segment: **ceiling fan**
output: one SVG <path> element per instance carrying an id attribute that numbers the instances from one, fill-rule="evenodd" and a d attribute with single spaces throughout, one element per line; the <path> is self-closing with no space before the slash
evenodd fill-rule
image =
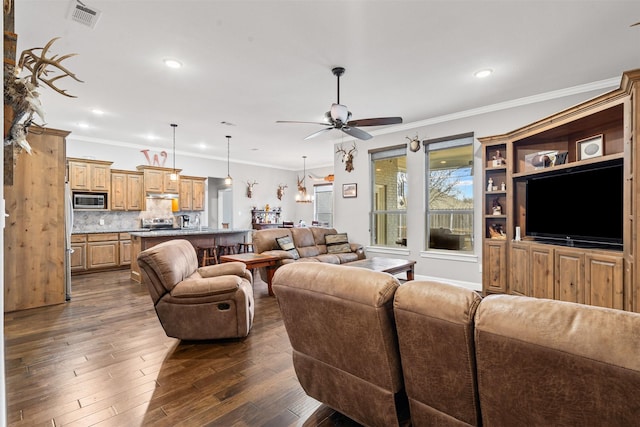
<path id="1" fill-rule="evenodd" d="M 341 67 L 334 67 L 331 72 L 337 77 L 337 102 L 332 104 L 330 111 L 325 113 L 325 122 L 286 121 L 277 121 L 277 123 L 309 123 L 322 125 L 326 127 L 307 136 L 305 140 L 309 139 L 331 130 L 336 129 L 340 130 L 356 138 L 363 140 L 371 139 L 372 135 L 358 128 L 362 126 L 376 126 L 396 124 L 402 123 L 402 117 L 388 117 L 351 120 L 351 114 L 346 105 L 340 104 L 340 77 L 345 73 L 345 68 Z"/>

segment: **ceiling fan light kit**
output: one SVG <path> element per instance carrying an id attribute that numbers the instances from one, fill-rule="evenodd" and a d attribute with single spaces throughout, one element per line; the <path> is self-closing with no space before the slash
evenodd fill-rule
<path id="1" fill-rule="evenodd" d="M 334 129 L 338 129 L 345 133 L 358 139 L 365 140 L 371 139 L 372 135 L 358 128 L 364 126 L 377 126 L 397 124 L 402 123 L 402 117 L 386 117 L 351 120 L 352 115 L 347 106 L 340 103 L 340 77 L 345 73 L 345 68 L 341 67 L 334 67 L 331 72 L 337 77 L 337 102 L 332 104 L 330 110 L 324 114 L 325 122 L 286 121 L 277 121 L 277 123 L 297 123 L 318 124 L 326 127 L 307 136 L 303 139 L 307 140 Z"/>

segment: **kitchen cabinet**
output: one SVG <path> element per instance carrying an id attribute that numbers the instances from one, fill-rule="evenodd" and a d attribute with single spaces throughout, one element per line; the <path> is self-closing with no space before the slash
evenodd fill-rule
<path id="1" fill-rule="evenodd" d="M 109 232 L 105 233 L 74 233 L 71 237 L 71 246 L 74 251 L 71 255 L 71 266 L 72 274 L 80 274 L 112 269 L 125 268 L 131 264 L 131 237 L 129 232 Z"/>
<path id="2" fill-rule="evenodd" d="M 111 170 L 111 197 L 110 206 L 111 210 L 130 211 L 139 211 L 144 209 L 143 178 L 143 173 L 139 172 L 120 170 Z"/>
<path id="3" fill-rule="evenodd" d="M 94 269 L 99 269 L 113 267 L 117 267 L 119 263 L 119 248 L 118 233 L 102 233 L 98 234 L 89 234 L 87 240 L 87 267 L 89 270 Z"/>
<path id="4" fill-rule="evenodd" d="M 131 263 L 131 237 L 129 233 L 119 233 L 119 266 L 129 266 Z"/>
<path id="5" fill-rule="evenodd" d="M 180 188 L 179 197 L 180 211 L 200 211 L 204 210 L 204 187 L 206 178 L 185 176 L 180 176 Z"/>
<path id="6" fill-rule="evenodd" d="M 180 177 L 175 181 L 171 181 L 171 175 L 175 171 L 172 169 L 153 166 L 147 166 L 143 165 L 141 166 L 137 166 L 137 170 L 143 172 L 144 189 L 145 193 L 166 193 L 179 194 L 179 185 Z M 178 173 L 182 170 L 176 168 L 175 172 Z"/>
<path id="7" fill-rule="evenodd" d="M 70 190 L 77 191 L 109 193 L 111 186 L 111 166 L 113 162 L 73 158 L 68 158 L 67 161 L 69 172 L 69 176 Z"/>
<path id="8" fill-rule="evenodd" d="M 70 266 L 72 272 L 81 271 L 85 271 L 87 268 L 86 256 L 87 238 L 87 234 L 78 234 L 80 235 L 73 234 L 71 237 L 71 246 L 72 252 L 70 255 Z"/>

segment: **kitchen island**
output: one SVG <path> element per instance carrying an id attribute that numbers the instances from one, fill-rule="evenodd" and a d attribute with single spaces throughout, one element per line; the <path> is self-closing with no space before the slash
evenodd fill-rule
<path id="1" fill-rule="evenodd" d="M 177 239 L 184 239 L 190 241 L 194 247 L 201 246 L 228 245 L 233 245 L 239 243 L 246 243 L 251 229 L 224 229 L 202 228 L 190 228 L 188 229 L 163 229 L 144 231 L 131 232 L 131 279 L 139 283 L 141 282 L 140 270 L 137 261 L 138 254 L 142 251 L 165 241 Z"/>

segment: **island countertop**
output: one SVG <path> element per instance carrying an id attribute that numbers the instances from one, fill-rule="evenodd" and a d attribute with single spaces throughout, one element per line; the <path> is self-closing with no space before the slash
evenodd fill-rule
<path id="1" fill-rule="evenodd" d="M 251 229 L 218 229 L 204 227 L 200 228 L 187 228 L 181 229 L 177 228 L 173 229 L 159 229 L 153 230 L 149 229 L 143 230 L 139 230 L 130 232 L 131 236 L 135 236 L 147 238 L 150 237 L 176 237 L 198 235 L 206 235 L 210 234 L 221 235 L 244 233 L 252 231 Z"/>
<path id="2" fill-rule="evenodd" d="M 246 243 L 252 229 L 222 229 L 204 228 L 168 229 L 162 229 L 143 231 L 136 231 L 130 232 L 131 240 L 131 279 L 137 282 L 141 282 L 140 268 L 137 262 L 137 257 L 140 252 L 161 243 L 169 240 L 182 239 L 188 240 L 195 248 L 200 247 L 208 247 L 220 245 L 234 245 L 240 243 Z"/>

